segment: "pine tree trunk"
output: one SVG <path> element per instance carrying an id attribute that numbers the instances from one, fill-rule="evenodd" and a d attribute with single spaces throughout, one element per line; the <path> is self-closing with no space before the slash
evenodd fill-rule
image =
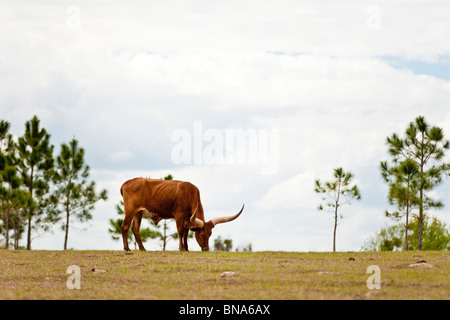
<path id="1" fill-rule="evenodd" d="M 410 185 L 409 179 L 408 177 L 407 188 L 407 194 L 406 213 L 406 217 L 405 230 L 404 251 L 408 251 L 408 225 L 409 207 L 410 203 L 409 201 L 410 193 L 409 195 Z"/>
<path id="2" fill-rule="evenodd" d="M 20 231 L 21 225 L 21 221 L 20 216 L 18 219 L 17 228 L 15 228 L 14 241 L 14 249 L 17 250 L 19 249 Z"/>
<path id="3" fill-rule="evenodd" d="M 27 237 L 27 250 L 31 250 L 31 215 L 30 216 L 28 220 L 28 224 Z M 31 210 L 30 213 L 31 214 Z"/>
<path id="4" fill-rule="evenodd" d="M 334 225 L 333 242 L 333 252 L 337 251 L 336 250 L 336 237 L 337 225 L 338 209 L 338 205 L 336 202 L 335 212 L 334 221 Z"/>
<path id="5" fill-rule="evenodd" d="M 424 178 L 424 171 L 423 173 L 425 161 L 424 160 L 423 147 L 424 139 L 424 135 L 422 132 L 421 156 L 421 163 L 420 170 L 421 168 L 420 175 L 421 173 L 420 198 L 419 209 L 418 230 L 418 250 L 422 251 L 422 244 L 423 224 L 423 198 Z"/>
<path id="6" fill-rule="evenodd" d="M 31 250 L 31 221 L 33 213 L 31 208 L 30 207 L 29 214 L 28 224 L 27 237 L 27 250 Z M 33 182 L 34 166 L 32 166 L 31 169 L 30 180 L 29 193 L 31 198 L 33 198 Z"/>
<path id="7" fill-rule="evenodd" d="M 408 221 L 409 209 L 409 205 L 407 205 L 406 217 L 405 230 L 404 251 L 408 251 Z"/>
<path id="8" fill-rule="evenodd" d="M 163 229 L 163 251 L 165 251 L 166 247 L 166 231 L 167 227 L 166 222 L 167 224 L 166 220 L 164 220 Z"/>
<path id="9" fill-rule="evenodd" d="M 423 175 L 423 163 L 421 166 L 421 177 L 420 196 L 419 210 L 418 227 L 418 250 L 422 250 L 422 244 L 423 224 L 423 186 L 424 182 Z"/>
<path id="10" fill-rule="evenodd" d="M 6 203 L 7 207 L 6 209 L 5 226 L 5 249 L 8 249 L 9 247 L 9 217 L 10 213 L 9 202 L 7 199 Z"/>
<path id="11" fill-rule="evenodd" d="M 68 235 L 69 227 L 69 216 L 70 214 L 69 207 L 67 204 L 66 209 L 66 218 L 65 235 L 64 246 L 64 250 L 67 250 Z"/>
<path id="12" fill-rule="evenodd" d="M 336 250 L 336 233 L 337 229 L 338 211 L 340 197 L 341 181 L 339 178 L 338 190 L 337 193 L 337 197 L 335 203 L 335 209 L 334 224 L 333 243 L 333 252 L 337 251 Z"/>

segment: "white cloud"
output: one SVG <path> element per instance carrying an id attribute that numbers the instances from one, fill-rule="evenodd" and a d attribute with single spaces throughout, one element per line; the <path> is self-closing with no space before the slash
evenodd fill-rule
<path id="1" fill-rule="evenodd" d="M 317 175 L 312 172 L 304 171 L 291 178 L 284 180 L 270 188 L 262 197 L 256 201 L 255 205 L 257 209 L 270 211 L 275 209 L 278 210 L 282 210 L 288 208 L 292 209 L 299 208 L 303 208 L 312 209 L 318 206 L 317 198 L 311 195 L 314 188 L 314 182 L 317 178 Z"/>
<path id="2" fill-rule="evenodd" d="M 383 198 L 377 171 L 379 161 L 386 157 L 384 138 L 394 132 L 400 132 L 419 114 L 425 115 L 430 123 L 441 125 L 450 138 L 448 104 L 450 97 L 450 86 L 448 81 L 393 68 L 381 58 L 388 56 L 432 62 L 450 54 L 448 11 L 450 7 L 446 1 L 425 1 L 412 4 L 406 1 L 378 1 L 374 4 L 357 1 L 323 2 L 273 1 L 229 1 L 225 3 L 190 0 L 157 2 L 134 1 L 132 5 L 80 1 L 75 5 L 80 11 L 67 10 L 68 6 L 50 2 L 42 6 L 20 1 L 0 5 L 1 28 L 0 33 L 0 116 L 12 122 L 14 134 L 22 135 L 24 122 L 36 114 L 52 135 L 54 145 L 76 137 L 86 150 L 87 161 L 98 184 L 109 190 L 111 195 L 107 205 L 98 207 L 93 227 L 100 238 L 109 236 L 100 232 L 114 212 L 114 204 L 121 199 L 118 191 L 122 182 L 137 175 L 160 178 L 171 172 L 176 178 L 192 181 L 200 188 L 208 217 L 238 210 L 242 202 L 246 203 L 244 223 L 224 227 L 223 232 L 244 242 L 251 241 L 260 250 L 282 248 L 320 250 L 323 243 L 331 244 L 328 238 L 321 240 L 324 223 L 311 213 L 318 204 L 314 198 L 313 183 L 316 178 L 327 178 L 335 167 L 340 166 L 355 172 L 364 192 L 361 206 L 370 211 L 373 218 L 385 204 L 376 200 Z M 258 165 L 229 165 L 175 166 L 170 157 L 172 147 L 171 134 L 177 127 L 191 130 L 196 119 L 202 121 L 204 126 L 224 132 L 227 128 L 279 130 L 279 169 L 274 176 L 262 176 Z M 283 230 L 282 222 L 273 223 L 273 216 L 279 216 L 307 226 L 271 236 L 273 227 Z M 344 247 L 360 248 L 360 239 L 354 240 L 349 232 L 342 232 Z M 307 246 L 285 246 L 298 238 L 301 243 L 308 237 L 315 239 Z M 379 29 L 367 27 L 370 18 L 379 19 Z M 379 17 L 373 16 L 369 6 L 379 7 Z M 349 229 L 366 223 L 358 220 L 357 225 L 347 223 Z M 80 19 L 73 29 L 73 19 Z"/>
<path id="3" fill-rule="evenodd" d="M 119 151 L 112 152 L 109 156 L 108 158 L 112 161 L 115 162 L 121 162 L 130 161 L 133 157 L 134 159 L 134 155 L 131 151 L 127 150 L 117 150 Z"/>

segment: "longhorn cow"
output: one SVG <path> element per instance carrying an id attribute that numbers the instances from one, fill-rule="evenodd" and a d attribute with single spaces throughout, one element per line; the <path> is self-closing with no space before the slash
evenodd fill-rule
<path id="1" fill-rule="evenodd" d="M 123 198 L 125 217 L 121 226 L 123 240 L 124 250 L 129 252 L 128 239 L 128 233 L 130 225 L 135 237 L 141 251 L 146 251 L 139 236 L 140 225 L 143 215 L 151 219 L 157 225 L 160 220 L 173 218 L 176 222 L 179 239 L 179 249 L 182 251 L 188 251 L 187 237 L 190 230 L 195 231 L 195 237 L 202 251 L 209 251 L 209 246 L 208 241 L 214 227 L 218 224 L 233 221 L 243 212 L 244 204 L 238 213 L 232 216 L 218 217 L 205 222 L 203 208 L 201 203 L 199 190 L 196 186 L 188 182 L 173 180 L 166 180 L 143 178 L 135 178 L 125 182 L 122 186 L 120 191 Z"/>

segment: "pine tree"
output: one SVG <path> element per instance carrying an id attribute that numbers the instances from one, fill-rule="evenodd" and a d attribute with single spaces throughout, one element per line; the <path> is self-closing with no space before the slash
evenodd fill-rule
<path id="1" fill-rule="evenodd" d="M 19 160 L 18 167 L 32 202 L 27 211 L 27 218 L 28 222 L 27 229 L 27 249 L 31 251 L 31 236 L 32 228 L 36 228 L 45 220 L 42 218 L 44 211 L 42 205 L 42 201 L 49 191 L 49 181 L 52 173 L 53 163 L 53 145 L 50 144 L 50 136 L 44 128 L 40 128 L 40 121 L 36 115 L 33 118 L 25 123 L 25 132 L 23 136 L 18 139 L 18 148 Z M 31 225 L 34 219 L 35 226 Z"/>
<path id="2" fill-rule="evenodd" d="M 419 200 L 418 205 L 419 209 L 418 218 L 418 250 L 423 250 L 422 241 L 423 225 L 424 209 L 433 207 L 438 208 L 443 206 L 439 201 L 434 201 L 425 194 L 441 183 L 444 175 L 449 173 L 450 164 L 445 163 L 443 159 L 446 151 L 450 148 L 450 142 L 444 138 L 443 128 L 437 127 L 431 127 L 427 122 L 423 116 L 419 116 L 412 123 L 411 121 L 404 133 L 404 138 L 401 138 L 395 133 L 386 139 L 389 153 L 392 157 L 395 165 L 409 159 L 415 162 L 419 168 L 418 177 L 418 184 Z"/>
<path id="3" fill-rule="evenodd" d="M 23 179 L 18 175 L 17 166 L 18 161 L 16 153 L 17 147 L 12 138 L 12 135 L 8 132 L 10 127 L 9 122 L 2 120 L 0 123 L 0 211 L 3 222 L 3 226 L 5 237 L 5 248 L 8 249 L 10 242 L 9 234 L 11 229 L 14 230 L 14 248 L 19 249 L 18 241 L 23 231 L 23 225 L 22 223 L 24 212 L 31 204 L 29 194 L 21 188 L 23 184 Z"/>
<path id="4" fill-rule="evenodd" d="M 100 193 L 96 193 L 94 181 L 88 182 L 89 172 L 89 166 L 86 165 L 84 160 L 85 150 L 79 147 L 77 139 L 73 139 L 69 144 L 62 143 L 60 153 L 56 159 L 56 165 L 52 179 L 55 185 L 55 190 L 52 195 L 51 199 L 55 207 L 53 220 L 61 220 L 61 214 L 65 214 L 62 224 L 62 228 L 65 232 L 64 245 L 64 250 L 68 249 L 67 248 L 69 229 L 71 218 L 82 223 L 92 219 L 90 211 L 94 209 L 94 206 L 97 201 L 107 199 L 107 191 L 103 189 Z"/>
<path id="5" fill-rule="evenodd" d="M 333 252 L 336 252 L 336 235 L 338 220 L 343 218 L 343 216 L 338 214 L 339 207 L 346 204 L 350 204 L 354 200 L 362 199 L 357 185 L 352 185 L 353 174 L 350 172 L 346 172 L 340 167 L 335 169 L 334 170 L 334 174 L 335 180 L 322 184 L 319 179 L 315 181 L 315 192 L 322 195 L 322 200 L 325 201 L 325 205 L 334 212 L 334 221 L 333 244 Z M 318 210 L 324 210 L 323 204 L 319 204 Z"/>
<path id="6" fill-rule="evenodd" d="M 386 211 L 386 216 L 394 220 L 398 220 L 405 217 L 405 228 L 404 251 L 408 250 L 408 239 L 409 219 L 413 208 L 418 206 L 419 202 L 418 193 L 418 188 L 419 184 L 418 177 L 419 169 L 416 163 L 412 159 L 407 159 L 395 166 L 390 166 L 386 161 L 380 163 L 381 174 L 383 178 L 389 185 L 388 201 L 391 206 L 395 204 L 398 210 L 393 212 Z"/>
<path id="7" fill-rule="evenodd" d="M 5 248 L 8 249 L 9 245 L 9 233 L 11 209 L 11 201 L 12 191 L 19 187 L 20 181 L 16 174 L 15 167 L 10 165 L 10 151 L 13 144 L 10 132 L 9 134 L 10 123 L 2 119 L 0 122 L 0 200 L 1 198 L 0 209 L 2 214 L 0 217 L 4 220 Z"/>

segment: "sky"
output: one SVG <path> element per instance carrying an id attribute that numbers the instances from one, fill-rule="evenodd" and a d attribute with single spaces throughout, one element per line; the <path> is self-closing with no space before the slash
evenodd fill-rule
<path id="1" fill-rule="evenodd" d="M 235 248 L 251 244 L 253 250 L 332 251 L 333 214 L 317 211 L 321 198 L 314 193 L 314 179 L 331 179 L 333 169 L 340 166 L 353 173 L 362 195 L 362 200 L 341 208 L 343 216 L 337 231 L 337 251 L 359 250 L 365 241 L 390 222 L 385 217 L 387 188 L 379 176 L 379 161 L 388 159 L 385 138 L 395 132 L 402 134 L 409 122 L 421 114 L 432 124 L 443 128 L 448 139 L 450 132 L 450 5 L 446 0 L 392 1 L 297 1 L 249 0 L 239 1 L 173 0 L 163 1 L 10 1 L 0 0 L 0 118 L 11 122 L 13 135 L 22 136 L 26 121 L 37 115 L 49 133 L 58 154 L 60 144 L 75 137 L 86 151 L 86 159 L 97 186 L 108 190 L 109 200 L 96 205 L 91 222 L 70 228 L 68 247 L 76 249 L 122 249 L 122 241 L 113 241 L 108 231 L 109 219 L 119 218 L 114 209 L 121 199 L 119 188 L 126 180 L 136 177 L 162 178 L 168 174 L 196 185 L 200 191 L 206 219 L 236 213 L 245 202 L 244 212 L 236 221 L 215 227 L 210 243 L 216 237 L 231 238 Z M 36 235 L 31 245 L 35 249 L 63 249 L 64 235 L 59 226 L 54 226 L 51 234 Z M 450 224 L 450 183 L 448 179 L 431 194 L 445 202 L 446 208 L 430 213 Z M 150 241 L 145 246 L 151 250 L 160 250 L 159 243 Z M 190 240 L 190 250 L 200 250 L 194 239 Z M 179 245 L 172 240 L 167 248 L 175 251 Z"/>

